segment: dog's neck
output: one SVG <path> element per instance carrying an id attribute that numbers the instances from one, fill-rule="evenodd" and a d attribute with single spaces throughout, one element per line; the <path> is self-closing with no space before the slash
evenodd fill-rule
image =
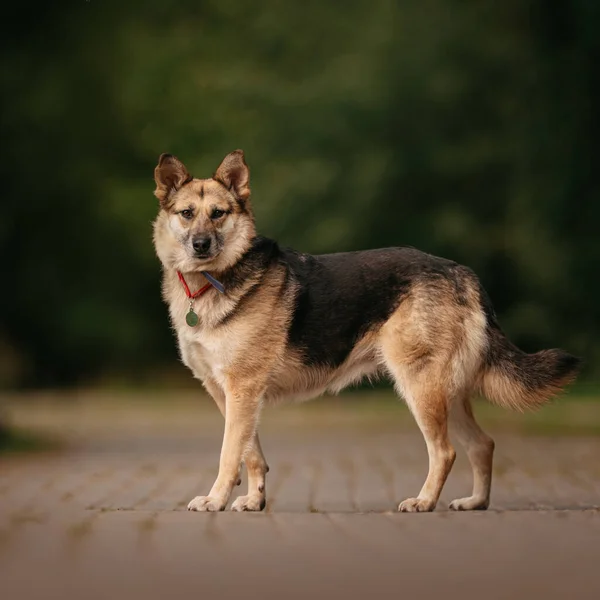
<path id="1" fill-rule="evenodd" d="M 209 264 L 199 270 L 182 273 L 192 294 L 205 285 L 207 280 L 202 271 L 206 271 L 223 285 L 225 289 L 225 295 L 230 295 L 245 287 L 248 279 L 255 279 L 269 263 L 273 254 L 278 248 L 276 242 L 255 235 L 249 242 L 248 246 L 232 265 L 221 268 L 211 269 Z M 183 295 L 186 291 L 178 280 L 177 271 L 173 268 L 169 268 L 165 273 L 175 284 L 180 290 Z"/>

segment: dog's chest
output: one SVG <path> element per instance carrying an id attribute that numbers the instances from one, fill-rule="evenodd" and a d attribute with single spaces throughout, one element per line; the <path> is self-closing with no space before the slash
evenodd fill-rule
<path id="1" fill-rule="evenodd" d="M 192 333 L 185 331 L 178 331 L 179 345 L 182 360 L 186 366 L 192 370 L 194 376 L 202 380 L 211 378 L 223 385 L 225 377 L 234 348 L 221 336 L 216 337 L 209 334 L 196 331 Z"/>
<path id="2" fill-rule="evenodd" d="M 210 324 L 221 314 L 226 313 L 226 307 L 212 306 L 197 300 L 192 307 L 198 316 L 198 324 L 191 326 L 186 322 L 186 316 L 190 309 L 189 300 L 182 301 L 178 299 L 170 305 L 171 320 L 177 333 L 179 348 L 182 360 L 186 366 L 192 370 L 194 376 L 203 380 L 210 377 L 222 385 L 224 381 L 224 374 L 237 351 L 236 335 L 223 327 L 216 328 Z"/>

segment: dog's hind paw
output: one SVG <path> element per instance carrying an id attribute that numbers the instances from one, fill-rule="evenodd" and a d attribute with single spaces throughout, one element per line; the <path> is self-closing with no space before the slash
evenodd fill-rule
<path id="1" fill-rule="evenodd" d="M 424 499 L 416 498 L 409 498 L 400 503 L 398 510 L 400 512 L 428 512 L 433 511 L 435 507 L 435 503 L 433 501 Z"/>
<path id="2" fill-rule="evenodd" d="M 266 500 L 263 494 L 251 494 L 253 495 L 242 496 L 238 497 L 233 503 L 230 510 L 239 512 L 246 511 L 262 511 L 266 505 Z"/>
<path id="3" fill-rule="evenodd" d="M 189 503 L 187 507 L 189 511 L 207 511 L 211 512 L 224 511 L 227 502 L 220 499 L 209 496 L 197 496 Z"/>

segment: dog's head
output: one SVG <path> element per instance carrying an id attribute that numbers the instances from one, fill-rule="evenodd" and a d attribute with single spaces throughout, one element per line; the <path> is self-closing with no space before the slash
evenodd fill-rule
<path id="1" fill-rule="evenodd" d="M 154 225 L 154 241 L 159 258 L 166 267 L 185 272 L 204 270 L 216 272 L 222 271 L 233 265 L 249 247 L 256 234 L 250 205 L 249 170 L 245 162 L 243 151 L 236 150 L 225 157 L 211 179 L 197 179 L 192 177 L 182 162 L 171 154 L 162 154 L 154 173 L 156 185 L 155 195 L 160 201 L 160 211 Z"/>

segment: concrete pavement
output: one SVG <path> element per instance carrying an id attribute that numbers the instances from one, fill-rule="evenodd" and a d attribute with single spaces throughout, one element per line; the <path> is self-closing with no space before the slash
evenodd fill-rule
<path id="1" fill-rule="evenodd" d="M 167 598 L 180 594 L 226 598 L 240 595 L 265 598 L 398 597 L 408 593 L 419 598 L 600 598 L 600 438 L 525 437 L 507 433 L 495 434 L 497 449 L 491 511 L 484 513 L 451 513 L 446 508 L 451 499 L 470 494 L 470 468 L 461 450 L 437 511 L 431 514 L 399 514 L 394 511 L 401 498 L 417 494 L 426 474 L 427 459 L 423 441 L 412 423 L 395 425 L 387 418 L 364 425 L 361 419 L 330 410 L 323 419 L 315 409 L 281 409 L 264 418 L 261 440 L 271 468 L 267 484 L 268 504 L 264 514 L 195 514 L 184 510 L 191 497 L 208 492 L 216 473 L 222 423 L 215 409 L 201 405 L 164 411 L 136 405 L 119 410 L 70 405 L 16 410 L 16 422 L 63 435 L 71 445 L 62 454 L 0 459 L 0 580 L 3 599 L 56 598 Z"/>

